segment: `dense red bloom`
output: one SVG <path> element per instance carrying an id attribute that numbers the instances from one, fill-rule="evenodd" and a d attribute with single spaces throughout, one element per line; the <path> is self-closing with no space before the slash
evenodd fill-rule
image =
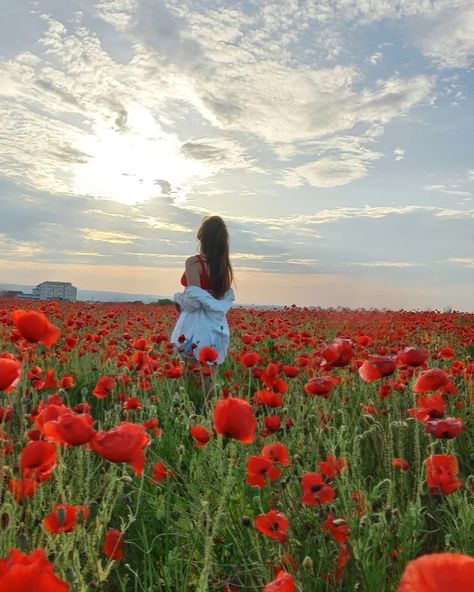
<path id="1" fill-rule="evenodd" d="M 8 480 L 8 489 L 14 498 L 16 502 L 20 503 L 25 498 L 32 498 L 39 483 L 29 478 L 14 478 Z"/>
<path id="2" fill-rule="evenodd" d="M 337 338 L 328 346 L 322 350 L 321 355 L 331 367 L 340 367 L 345 366 L 349 363 L 353 356 L 352 344 L 350 340 L 341 338 Z"/>
<path id="3" fill-rule="evenodd" d="M 270 433 L 276 432 L 280 430 L 281 426 L 281 420 L 280 416 L 276 415 L 271 415 L 273 416 L 265 416 L 264 419 L 265 431 L 265 435 L 268 435 Z"/>
<path id="4" fill-rule="evenodd" d="M 345 520 L 341 519 L 336 519 L 333 513 L 331 511 L 326 518 L 326 519 L 322 525 L 322 529 L 329 532 L 334 540 L 340 544 L 344 544 L 347 542 L 349 535 L 349 528 Z"/>
<path id="5" fill-rule="evenodd" d="M 82 445 L 87 443 L 92 439 L 96 432 L 92 426 L 94 420 L 92 416 L 88 414 L 74 414 L 69 412 L 59 415 L 57 419 L 52 421 L 48 421 L 43 424 L 43 434 L 48 441 L 60 444 L 74 446 Z"/>
<path id="6" fill-rule="evenodd" d="M 254 396 L 255 402 L 270 407 L 276 408 L 282 406 L 282 399 L 280 395 L 270 390 L 265 389 L 261 390 L 257 390 Z"/>
<path id="7" fill-rule="evenodd" d="M 57 534 L 71 532 L 77 524 L 81 523 L 87 519 L 89 515 L 89 510 L 85 505 L 76 506 L 65 504 L 56 504 L 53 508 L 50 514 L 45 517 L 42 522 L 45 529 L 50 532 Z"/>
<path id="8" fill-rule="evenodd" d="M 152 473 L 151 482 L 159 482 L 167 478 L 176 475 L 172 470 L 168 469 L 164 463 L 158 460 L 152 467 Z"/>
<path id="9" fill-rule="evenodd" d="M 53 444 L 43 441 L 30 441 L 23 449 L 20 455 L 20 471 L 23 477 L 33 479 L 37 481 L 44 481 L 49 478 L 56 464 L 56 448 Z"/>
<path id="10" fill-rule="evenodd" d="M 123 534 L 118 530 L 113 528 L 109 528 L 106 533 L 103 545 L 103 551 L 106 556 L 110 559 L 117 561 L 123 559 L 124 551 L 124 545 Z"/>
<path id="11" fill-rule="evenodd" d="M 94 437 L 90 442 L 91 448 L 98 454 L 107 460 L 114 462 L 124 462 L 130 465 L 138 476 L 142 473 L 145 462 L 145 457 L 143 449 L 150 443 L 150 436 L 147 434 L 143 425 L 126 422 L 124 422 L 109 430 L 97 432 Z"/>
<path id="12" fill-rule="evenodd" d="M 426 474 L 427 484 L 431 494 L 444 495 L 450 494 L 463 486 L 463 483 L 457 479 L 458 467 L 458 461 L 456 457 L 451 455 L 437 454 L 430 456 L 423 461 L 426 468 Z"/>
<path id="13" fill-rule="evenodd" d="M 444 439 L 451 439 L 464 430 L 464 424 L 462 418 L 447 417 L 445 418 L 427 420 L 424 425 L 424 432 L 432 434 L 434 437 Z"/>
<path id="14" fill-rule="evenodd" d="M 201 447 L 207 444 L 212 437 L 212 433 L 209 429 L 204 426 L 200 425 L 195 425 L 190 427 L 190 433 L 194 440 L 194 447 Z"/>
<path id="15" fill-rule="evenodd" d="M 443 370 L 436 368 L 432 368 L 421 373 L 418 377 L 413 389 L 414 393 L 423 393 L 431 391 L 435 391 L 451 384 L 450 378 Z"/>
<path id="16" fill-rule="evenodd" d="M 263 592 L 295 592 L 295 588 L 294 581 L 293 577 L 288 572 L 280 571 L 274 580 L 265 585 Z"/>
<path id="17" fill-rule="evenodd" d="M 213 348 L 209 346 L 204 346 L 200 349 L 198 359 L 201 365 L 205 365 L 214 364 L 217 360 L 219 355 L 217 351 Z"/>
<path id="18" fill-rule="evenodd" d="M 25 554 L 16 549 L 12 549 L 7 557 L 0 559 L 0 592 L 44 592 L 69 592 L 69 584 L 58 578 L 54 572 L 53 566 L 46 558 L 44 549 L 35 549 L 30 554 Z"/>
<path id="19" fill-rule="evenodd" d="M 331 377 L 316 377 L 309 380 L 304 386 L 305 392 L 311 395 L 320 395 L 325 398 L 329 398 L 330 392 L 335 385 L 334 381 Z"/>
<path id="20" fill-rule="evenodd" d="M 298 367 L 293 365 L 283 365 L 282 370 L 286 377 L 290 378 L 294 378 L 298 375 L 299 371 Z"/>
<path id="21" fill-rule="evenodd" d="M 440 418 L 444 416 L 446 404 L 441 394 L 436 392 L 433 396 L 420 396 L 417 400 L 417 407 L 408 409 L 408 414 L 420 421 L 425 421 L 431 418 Z"/>
<path id="22" fill-rule="evenodd" d="M 302 503 L 309 505 L 324 504 L 332 501 L 335 497 L 336 493 L 335 489 L 326 484 L 323 480 L 321 474 L 313 472 L 307 472 L 302 477 L 302 483 L 303 495 L 301 498 Z"/>
<path id="23" fill-rule="evenodd" d="M 254 366 L 259 362 L 260 356 L 257 352 L 245 352 L 241 357 L 241 361 L 243 366 L 249 368 Z"/>
<path id="24" fill-rule="evenodd" d="M 379 357 L 370 356 L 366 361 L 364 361 L 358 370 L 360 377 L 367 382 L 371 382 L 383 377 L 390 375 L 395 371 L 396 363 L 393 358 Z"/>
<path id="25" fill-rule="evenodd" d="M 247 475 L 246 482 L 256 487 L 263 488 L 265 485 L 265 478 L 267 478 L 271 481 L 277 479 L 281 474 L 280 469 L 274 465 L 273 461 L 263 456 L 254 455 L 247 458 L 246 465 Z"/>
<path id="26" fill-rule="evenodd" d="M 437 355 L 439 359 L 447 360 L 452 358 L 455 356 L 455 352 L 453 351 L 452 347 L 448 346 L 446 347 L 442 347 L 439 351 Z"/>
<path id="27" fill-rule="evenodd" d="M 289 521 L 285 515 L 275 510 L 271 510 L 265 514 L 261 514 L 256 517 L 254 525 L 257 530 L 269 538 L 270 538 L 279 542 L 286 542 L 288 539 L 287 531 L 289 527 Z"/>
<path id="28" fill-rule="evenodd" d="M 213 415 L 214 429 L 218 434 L 236 439 L 243 443 L 251 443 L 255 440 L 256 424 L 256 420 L 253 414 L 250 404 L 245 400 L 235 397 L 229 397 L 217 401 L 215 405 Z"/>
<path id="29" fill-rule="evenodd" d="M 472 592 L 474 579 L 474 557 L 458 553 L 435 553 L 422 556 L 408 563 L 402 575 L 399 587 L 397 592 L 446 592 L 451 590 L 457 592 Z"/>
<path id="30" fill-rule="evenodd" d="M 95 397 L 100 398 L 105 398 L 112 392 L 115 387 L 115 379 L 110 376 L 101 376 L 98 381 L 92 392 Z"/>
<path id="31" fill-rule="evenodd" d="M 332 479 L 339 475 L 342 470 L 347 464 L 346 460 L 342 457 L 335 459 L 332 454 L 328 454 L 325 461 L 319 461 L 319 467 L 321 471 L 327 478 Z"/>
<path id="32" fill-rule="evenodd" d="M 406 460 L 399 458 L 393 458 L 392 461 L 392 465 L 397 468 L 404 472 L 408 470 L 409 468 L 409 462 Z"/>
<path id="33" fill-rule="evenodd" d="M 400 362 L 408 366 L 416 367 L 421 366 L 425 363 L 429 356 L 429 354 L 427 351 L 418 349 L 413 347 L 407 347 L 399 353 L 397 357 Z"/>
<path id="34" fill-rule="evenodd" d="M 282 466 L 289 466 L 290 462 L 288 451 L 287 447 L 283 444 L 279 442 L 275 442 L 267 445 L 262 448 L 261 455 Z"/>
<path id="35" fill-rule="evenodd" d="M 8 391 L 13 389 L 16 385 L 20 377 L 21 369 L 21 363 L 15 359 L 0 357 L 0 391 Z"/>
<path id="36" fill-rule="evenodd" d="M 13 319 L 15 326 L 18 330 L 23 338 L 32 343 L 41 343 L 48 348 L 56 343 L 60 336 L 60 330 L 50 322 L 44 314 L 36 311 L 26 311 L 18 309 L 13 312 Z"/>

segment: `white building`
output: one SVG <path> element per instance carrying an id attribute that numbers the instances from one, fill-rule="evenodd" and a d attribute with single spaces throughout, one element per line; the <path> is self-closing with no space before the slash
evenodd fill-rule
<path id="1" fill-rule="evenodd" d="M 77 295 L 77 288 L 73 286 L 70 282 L 45 281 L 36 286 L 32 291 L 33 296 L 42 300 L 53 299 L 59 299 L 63 300 L 76 301 Z"/>

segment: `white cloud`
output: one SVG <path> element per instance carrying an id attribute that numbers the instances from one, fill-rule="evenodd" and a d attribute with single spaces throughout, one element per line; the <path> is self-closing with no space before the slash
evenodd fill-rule
<path id="1" fill-rule="evenodd" d="M 458 185 L 456 185 L 449 187 L 443 184 L 434 184 L 430 185 L 427 185 L 422 188 L 426 191 L 429 191 L 442 193 L 455 195 L 466 196 L 471 196 L 472 194 L 471 192 L 457 189 Z"/>
<path id="2" fill-rule="evenodd" d="M 470 0 L 446 0 L 436 4 L 434 10 L 428 12 L 422 17 L 416 20 L 413 26 L 413 34 L 415 41 L 422 52 L 429 57 L 441 68 L 469 68 L 474 62 L 474 3 Z"/>
<path id="3" fill-rule="evenodd" d="M 447 261 L 454 264 L 467 267 L 474 267 L 474 257 L 456 257 L 454 258 L 449 258 Z"/>
<path id="4" fill-rule="evenodd" d="M 370 267 L 379 268 L 377 267 L 398 268 L 403 268 L 418 267 L 424 264 L 413 262 L 405 262 L 383 261 L 379 261 L 377 260 L 375 261 L 357 262 L 349 263 L 349 265 L 357 266 Z"/>

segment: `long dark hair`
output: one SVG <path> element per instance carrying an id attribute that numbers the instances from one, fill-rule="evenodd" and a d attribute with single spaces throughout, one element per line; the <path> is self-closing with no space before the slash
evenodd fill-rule
<path id="1" fill-rule="evenodd" d="M 230 287 L 233 280 L 233 272 L 229 257 L 229 237 L 226 225 L 220 216 L 209 216 L 204 219 L 197 233 L 197 237 L 201 244 L 201 251 L 206 257 L 209 267 L 209 277 L 211 289 L 215 298 L 221 298 Z"/>

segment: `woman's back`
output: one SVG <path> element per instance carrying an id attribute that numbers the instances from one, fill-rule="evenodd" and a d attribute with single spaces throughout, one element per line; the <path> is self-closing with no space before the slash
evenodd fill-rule
<path id="1" fill-rule="evenodd" d="M 192 257 L 187 260 L 187 270 L 190 266 L 198 264 L 200 268 L 199 271 L 199 279 L 200 287 L 205 290 L 211 292 L 211 284 L 208 271 L 207 266 L 202 255 L 197 255 L 194 257 Z M 187 287 L 188 285 L 187 271 L 186 270 L 181 277 L 181 285 Z M 192 270 L 193 276 L 194 274 L 194 270 Z"/>

